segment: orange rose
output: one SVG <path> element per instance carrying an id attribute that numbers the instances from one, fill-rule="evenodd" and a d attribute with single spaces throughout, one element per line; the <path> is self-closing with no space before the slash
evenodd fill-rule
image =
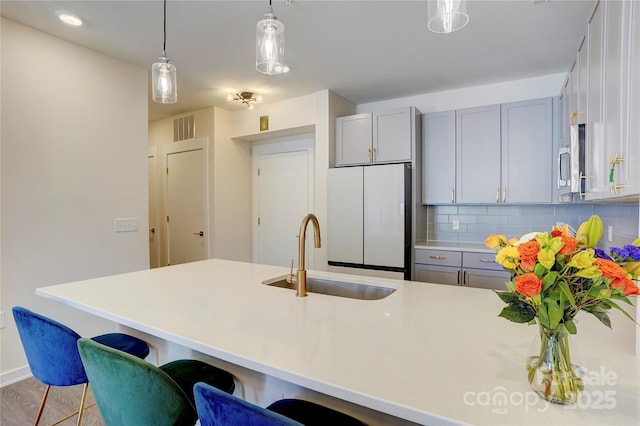
<path id="1" fill-rule="evenodd" d="M 542 287 L 542 281 L 538 278 L 536 274 L 532 273 L 527 273 L 517 277 L 515 285 L 516 291 L 528 297 L 532 297 L 541 293 Z"/>
<path id="2" fill-rule="evenodd" d="M 575 251 L 578 243 L 578 240 L 574 238 L 567 236 L 561 235 L 560 237 L 564 244 L 559 253 L 564 255 L 569 254 Z"/>
<path id="3" fill-rule="evenodd" d="M 612 279 L 621 278 L 626 278 L 626 271 L 619 265 L 615 262 L 607 259 L 596 258 L 594 263 L 602 272 L 603 276 Z"/>
<path id="4" fill-rule="evenodd" d="M 611 287 L 619 288 L 623 288 L 623 295 L 629 295 L 640 296 L 640 290 L 635 283 L 631 280 L 625 277 L 626 278 L 618 278 L 614 279 L 611 283 Z"/>
<path id="5" fill-rule="evenodd" d="M 536 262 L 536 258 L 532 258 L 528 257 L 526 258 L 521 258 L 521 261 L 520 266 L 522 270 L 527 272 L 531 272 L 534 270 Z"/>
<path id="6" fill-rule="evenodd" d="M 538 253 L 540 250 L 540 246 L 537 240 L 533 239 L 533 240 L 518 245 L 518 250 L 521 255 L 521 258 L 536 258 Z"/>

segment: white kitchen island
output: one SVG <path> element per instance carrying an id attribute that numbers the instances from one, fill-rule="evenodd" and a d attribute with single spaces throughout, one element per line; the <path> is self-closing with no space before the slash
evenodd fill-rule
<path id="1" fill-rule="evenodd" d="M 419 424 L 550 425 L 640 425 L 640 358 L 634 354 L 635 324 L 617 313 L 612 315 L 613 330 L 608 329 L 586 313 L 579 313 L 578 334 L 573 342 L 588 372 L 584 394 L 577 405 L 569 408 L 544 402 L 531 392 L 526 379 L 525 361 L 537 328 L 513 323 L 497 316 L 504 305 L 491 290 L 359 277 L 311 271 L 309 276 L 326 276 L 358 282 L 370 282 L 398 288 L 391 296 L 375 301 L 350 299 L 311 293 L 305 298 L 296 298 L 293 290 L 264 286 L 261 281 L 290 272 L 285 268 L 212 259 L 204 261 L 82 281 L 36 289 L 38 294 L 220 360 L 324 394 Z"/>

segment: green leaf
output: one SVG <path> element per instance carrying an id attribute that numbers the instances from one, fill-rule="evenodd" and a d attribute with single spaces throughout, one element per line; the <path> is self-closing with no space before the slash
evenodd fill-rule
<path id="1" fill-rule="evenodd" d="M 562 307 L 558 306 L 555 300 L 545 299 L 547 306 L 547 310 L 549 318 L 549 326 L 553 329 L 557 327 L 560 322 L 563 316 L 564 310 Z"/>
<path id="2" fill-rule="evenodd" d="M 566 281 L 562 280 L 560 281 L 559 281 L 558 285 L 561 291 L 567 298 L 570 304 L 575 307 L 576 303 L 572 293 Z"/>
<path id="3" fill-rule="evenodd" d="M 518 323 L 527 323 L 535 318 L 535 309 L 526 303 L 522 302 L 515 302 L 517 303 L 512 303 L 505 307 L 498 316 L 502 317 L 511 321 Z"/>
<path id="4" fill-rule="evenodd" d="M 543 276 L 547 271 L 547 268 L 540 263 L 536 263 L 534 268 L 534 272 L 539 278 Z"/>
<path id="5" fill-rule="evenodd" d="M 544 277 L 542 281 L 543 281 L 543 292 L 552 286 L 556 281 L 558 276 L 558 272 L 554 271 L 549 271 Z"/>
<path id="6" fill-rule="evenodd" d="M 513 303 L 519 301 L 519 297 L 515 294 L 510 292 L 504 291 L 496 291 L 494 290 L 497 295 L 499 296 L 502 301 L 508 304 Z"/>
<path id="7" fill-rule="evenodd" d="M 590 313 L 592 314 L 606 326 L 610 328 L 611 328 L 611 324 L 610 319 L 606 311 L 601 307 L 599 302 L 598 304 L 590 307 L 584 308 L 585 311 Z"/>
<path id="8" fill-rule="evenodd" d="M 632 316 L 623 309 L 617 304 L 614 302 L 610 300 L 602 300 L 601 303 L 603 303 L 610 307 L 618 310 L 621 312 L 628 318 L 634 322 L 636 322 Z"/>
<path id="9" fill-rule="evenodd" d="M 550 323 L 549 316 L 547 310 L 547 306 L 544 304 L 540 305 L 538 312 L 539 314 L 539 320 L 541 324 L 543 327 L 550 328 Z"/>
<path id="10" fill-rule="evenodd" d="M 571 334 L 576 334 L 577 332 L 577 330 L 574 322 L 572 321 L 574 320 L 569 320 L 564 322 L 565 329 Z"/>

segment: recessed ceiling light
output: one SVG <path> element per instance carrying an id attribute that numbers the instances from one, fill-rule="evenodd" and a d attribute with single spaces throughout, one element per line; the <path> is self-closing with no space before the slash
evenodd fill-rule
<path id="1" fill-rule="evenodd" d="M 58 16 L 61 21 L 68 25 L 73 26 L 79 26 L 83 25 L 83 21 L 82 18 L 75 14 L 65 11 L 56 11 L 56 15 Z"/>

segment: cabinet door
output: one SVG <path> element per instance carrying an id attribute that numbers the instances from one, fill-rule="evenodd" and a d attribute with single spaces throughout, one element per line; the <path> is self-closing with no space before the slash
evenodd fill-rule
<path id="1" fill-rule="evenodd" d="M 415 279 L 416 281 L 440 284 L 455 285 L 459 285 L 460 269 L 459 267 L 452 267 L 417 264 L 415 266 Z"/>
<path id="2" fill-rule="evenodd" d="M 506 281 L 510 281 L 510 275 L 504 271 L 497 271 L 482 269 L 463 269 L 463 275 L 464 285 L 469 287 L 490 289 L 503 291 L 507 289 L 505 283 Z"/>
<path id="3" fill-rule="evenodd" d="M 630 59 L 628 85 L 628 92 L 630 95 L 627 101 L 628 108 L 628 136 L 626 139 L 626 150 L 624 166 L 625 174 L 627 180 L 624 182 L 627 186 L 622 189 L 624 195 L 634 195 L 640 193 L 640 154 L 640 113 L 640 72 L 640 2 L 626 2 L 626 6 L 631 9 L 628 16 L 632 17 L 629 44 Z"/>
<path id="4" fill-rule="evenodd" d="M 588 116 L 588 72 L 589 68 L 588 55 L 588 39 L 585 37 L 580 45 L 578 52 L 577 67 L 578 67 L 577 72 L 578 83 L 577 90 L 577 109 L 578 115 L 574 124 L 582 124 L 587 122 Z"/>
<path id="5" fill-rule="evenodd" d="M 553 160 L 552 153 L 553 144 L 552 113 L 552 98 L 545 98 L 536 100 L 508 103 L 501 106 L 502 117 L 501 121 L 502 129 L 501 135 L 502 139 L 502 177 L 501 202 L 518 203 L 550 203 L 552 199 Z"/>
<path id="6" fill-rule="evenodd" d="M 358 164 L 366 164 L 370 162 L 372 153 L 372 113 L 366 113 L 349 116 L 336 118 L 335 165 L 338 166 Z"/>
<path id="7" fill-rule="evenodd" d="M 328 170 L 327 179 L 327 261 L 363 264 L 363 167 L 345 167 L 343 168 L 332 168 Z"/>
<path id="8" fill-rule="evenodd" d="M 500 104 L 482 107 L 456 110 L 456 199 L 458 203 L 493 203 L 500 202 L 500 148 L 501 144 L 500 129 Z"/>
<path id="9" fill-rule="evenodd" d="M 364 234 L 362 239 L 364 246 L 364 264 L 395 267 L 404 267 L 405 251 L 405 217 L 406 209 L 410 207 L 405 204 L 405 164 L 390 164 L 364 167 Z"/>
<path id="10" fill-rule="evenodd" d="M 412 160 L 412 151 L 411 108 L 408 107 L 381 112 L 373 112 L 373 150 L 372 154 L 374 162 L 407 162 Z"/>
<path id="11" fill-rule="evenodd" d="M 609 195 L 608 178 L 608 164 L 603 115 L 602 97 L 604 68 L 603 61 L 603 46 L 604 28 L 603 11 L 604 7 L 602 3 L 598 3 L 588 27 L 588 100 L 586 142 L 586 199 L 596 199 L 605 198 Z"/>
<path id="12" fill-rule="evenodd" d="M 423 191 L 423 204 L 438 204 L 455 203 L 456 155 L 456 130 L 455 111 L 448 111 L 444 112 L 423 114 Z"/>

